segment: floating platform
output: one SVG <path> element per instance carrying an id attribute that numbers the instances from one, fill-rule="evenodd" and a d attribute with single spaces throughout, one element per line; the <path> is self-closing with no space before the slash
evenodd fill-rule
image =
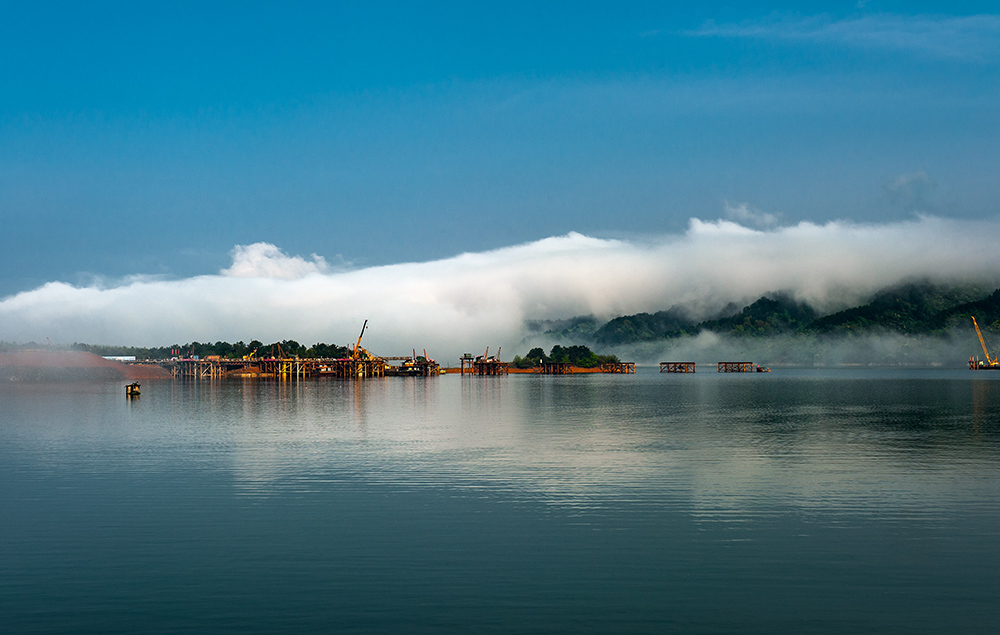
<path id="1" fill-rule="evenodd" d="M 696 366 L 695 362 L 660 362 L 659 369 L 661 373 L 695 373 Z"/>
<path id="2" fill-rule="evenodd" d="M 442 374 L 440 366 L 436 361 L 428 359 L 424 357 L 397 357 L 393 358 L 381 358 L 387 360 L 397 360 L 402 362 L 399 366 L 386 364 L 385 376 L 424 377 Z"/>
<path id="3" fill-rule="evenodd" d="M 970 370 L 1000 370 L 1000 364 L 993 363 L 992 364 L 980 359 L 977 355 L 969 358 L 969 366 Z"/>
<path id="4" fill-rule="evenodd" d="M 538 374 L 559 375 L 572 374 L 572 364 L 568 362 L 541 362 L 538 367 Z"/>
<path id="5" fill-rule="evenodd" d="M 635 362 L 611 362 L 609 363 L 605 363 L 601 365 L 601 372 L 604 373 L 631 374 L 635 373 Z"/>
<path id="6" fill-rule="evenodd" d="M 718 373 L 749 373 L 754 372 L 754 366 L 753 362 L 742 361 L 738 362 L 718 362 Z"/>

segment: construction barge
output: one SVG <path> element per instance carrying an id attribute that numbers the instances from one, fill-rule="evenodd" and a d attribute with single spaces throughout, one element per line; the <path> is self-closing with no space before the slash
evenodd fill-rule
<path id="1" fill-rule="evenodd" d="M 975 331 L 985 356 L 985 360 L 981 359 L 977 356 L 973 356 L 969 358 L 969 366 L 970 370 L 995 370 L 1000 369 L 1000 363 L 995 354 L 991 357 L 990 353 L 974 316 L 970 316 L 972 319 Z"/>

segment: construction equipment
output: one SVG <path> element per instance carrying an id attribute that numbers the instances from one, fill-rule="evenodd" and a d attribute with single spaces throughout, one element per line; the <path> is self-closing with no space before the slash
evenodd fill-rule
<path id="1" fill-rule="evenodd" d="M 489 347 L 487 347 L 486 350 L 482 356 L 477 356 L 474 361 L 499 361 L 500 351 L 502 347 L 498 347 L 497 352 L 495 356 L 489 356 Z M 426 350 L 425 355 L 426 357 Z"/>
<path id="2" fill-rule="evenodd" d="M 980 360 L 970 360 L 970 367 L 995 369 L 1000 368 L 1000 361 L 994 356 L 991 358 L 990 354 L 977 322 L 974 316 L 970 316 L 972 319 L 976 333 L 985 355 L 985 364 Z"/>
<path id="3" fill-rule="evenodd" d="M 366 359 L 372 357 L 370 353 L 367 350 L 360 347 L 360 343 L 367 326 L 367 318 L 364 322 L 361 332 L 359 335 L 357 342 L 354 347 L 352 358 L 355 360 L 358 360 L 361 353 L 364 353 Z"/>
<path id="4" fill-rule="evenodd" d="M 478 375 L 505 375 L 508 373 L 509 365 L 499 360 L 500 348 L 498 347 L 496 355 L 493 356 L 489 355 L 489 346 L 482 355 L 478 355 L 472 360 L 469 359 L 470 355 L 467 355 L 461 359 L 462 365 L 462 374 L 465 374 L 466 364 L 469 364 L 472 373 Z"/>

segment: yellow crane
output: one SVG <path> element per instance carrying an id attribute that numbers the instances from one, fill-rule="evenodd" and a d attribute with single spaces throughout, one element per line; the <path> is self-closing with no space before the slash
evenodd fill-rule
<path id="1" fill-rule="evenodd" d="M 998 361 L 996 357 L 991 358 L 977 322 L 974 316 L 970 316 L 972 319 L 976 333 L 984 352 L 987 366 L 990 367 L 995 367 L 998 365 Z"/>
<path id="2" fill-rule="evenodd" d="M 364 323 L 353 352 L 353 359 L 356 360 L 359 358 L 359 353 L 363 351 L 366 355 L 366 357 L 371 357 L 367 350 L 361 348 L 360 343 L 366 328 L 367 324 L 367 318 Z"/>

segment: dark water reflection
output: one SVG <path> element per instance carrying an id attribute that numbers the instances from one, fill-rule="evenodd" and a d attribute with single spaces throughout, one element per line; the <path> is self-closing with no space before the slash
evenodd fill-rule
<path id="1" fill-rule="evenodd" d="M 635 376 L 392 379 L 371 381 L 148 383 L 139 401 L 126 402 L 119 384 L 2 387 L 0 422 L 0 622 L 13 632 L 341 631 L 378 632 L 997 632 L 1000 627 L 1000 376 L 964 371 L 783 371 L 764 376 L 668 375 L 641 371 Z"/>

